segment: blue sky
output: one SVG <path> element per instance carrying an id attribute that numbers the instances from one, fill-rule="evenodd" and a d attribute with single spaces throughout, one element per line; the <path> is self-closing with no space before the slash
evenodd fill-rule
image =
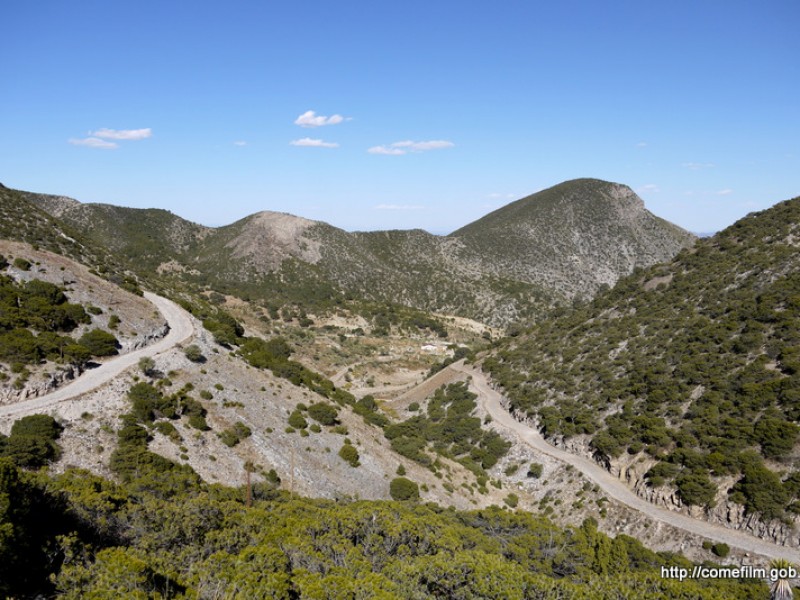
<path id="1" fill-rule="evenodd" d="M 437 233 L 447 233 L 513 200 L 574 177 L 594 177 L 628 184 L 642 196 L 650 210 L 693 231 L 716 231 L 750 212 L 800 194 L 800 4 L 796 1 L 557 2 L 509 1 L 343 2 L 74 1 L 17 2 L 4 7 L 0 55 L 0 183 L 21 189 L 68 195 L 83 201 L 163 208 L 207 225 L 227 224 L 258 210 L 285 211 L 353 230 L 420 227 Z"/>

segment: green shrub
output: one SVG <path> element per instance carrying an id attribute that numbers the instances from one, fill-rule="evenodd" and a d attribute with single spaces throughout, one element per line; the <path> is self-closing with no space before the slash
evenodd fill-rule
<path id="1" fill-rule="evenodd" d="M 205 357 L 202 353 L 202 351 L 198 345 L 193 344 L 188 346 L 184 349 L 184 353 L 188 360 L 197 363 L 201 363 L 206 361 Z"/>
<path id="2" fill-rule="evenodd" d="M 296 429 L 304 429 L 308 427 L 308 423 L 300 411 L 296 410 L 291 413 L 288 420 L 288 424 L 292 427 Z"/>
<path id="3" fill-rule="evenodd" d="M 237 422 L 231 427 L 218 434 L 219 437 L 222 442 L 229 447 L 233 447 L 239 444 L 244 439 L 250 436 L 252 433 L 251 429 L 241 422 Z"/>
<path id="4" fill-rule="evenodd" d="M 32 265 L 30 261 L 20 257 L 18 257 L 13 260 L 13 266 L 23 271 L 29 271 Z"/>
<path id="5" fill-rule="evenodd" d="M 188 419 L 188 424 L 195 429 L 202 431 L 207 431 L 211 429 L 206 420 L 205 416 L 198 414 L 191 414 Z"/>
<path id="6" fill-rule="evenodd" d="M 181 437 L 178 431 L 172 423 L 168 421 L 160 421 L 155 424 L 156 431 L 169 438 L 173 441 L 177 443 L 181 441 Z"/>
<path id="7" fill-rule="evenodd" d="M 543 472 L 543 465 L 539 463 L 531 463 L 528 469 L 527 477 L 536 479 L 540 478 Z"/>
<path id="8" fill-rule="evenodd" d="M 717 543 L 712 546 L 711 551 L 717 556 L 721 558 L 726 558 L 730 553 L 730 548 L 727 544 L 723 543 Z"/>
<path id="9" fill-rule="evenodd" d="M 358 467 L 360 464 L 359 460 L 360 456 L 356 448 L 351 444 L 345 443 L 340 450 L 338 454 L 344 461 L 348 463 L 353 467 Z"/>
<path id="10" fill-rule="evenodd" d="M 419 488 L 418 484 L 404 477 L 397 477 L 390 482 L 390 496 L 395 500 L 399 501 L 418 500 L 419 498 Z"/>
<path id="11" fill-rule="evenodd" d="M 335 407 L 326 403 L 316 403 L 309 406 L 308 411 L 309 416 L 323 425 L 330 426 L 335 425 L 338 421 L 337 417 L 338 413 Z"/>
<path id="12" fill-rule="evenodd" d="M 78 341 L 81 345 L 88 349 L 91 354 L 98 357 L 115 355 L 118 351 L 119 343 L 116 337 L 110 333 L 100 329 L 93 329 L 81 336 Z"/>

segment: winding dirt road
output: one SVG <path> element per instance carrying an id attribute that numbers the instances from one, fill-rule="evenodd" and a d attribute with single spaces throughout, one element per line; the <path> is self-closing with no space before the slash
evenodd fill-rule
<path id="1" fill-rule="evenodd" d="M 612 499 L 651 518 L 688 532 L 756 554 L 772 558 L 784 558 L 796 563 L 800 562 L 800 551 L 768 542 L 745 533 L 702 521 L 652 504 L 636 496 L 626 485 L 591 460 L 556 448 L 545 441 L 538 431 L 516 420 L 503 408 L 501 395 L 489 386 L 485 373 L 460 361 L 448 367 L 472 379 L 472 385 L 478 394 L 481 405 L 496 423 L 508 430 L 523 443 L 537 451 L 574 467 L 595 483 Z M 98 388 L 137 363 L 142 357 L 152 357 L 167 350 L 184 341 L 194 334 L 194 327 L 187 313 L 173 302 L 146 291 L 144 296 L 159 309 L 170 327 L 168 334 L 157 342 L 139 350 L 111 359 L 95 369 L 86 372 L 73 382 L 47 395 L 0 407 L 0 417 L 21 415 L 44 411 L 57 403 L 71 399 Z"/>
<path id="2" fill-rule="evenodd" d="M 541 453 L 573 466 L 601 488 L 609 497 L 626 506 L 651 518 L 688 532 L 750 552 L 771 558 L 784 558 L 796 563 L 800 561 L 800 551 L 794 548 L 779 546 L 746 533 L 703 521 L 654 505 L 639 497 L 623 482 L 589 459 L 559 449 L 546 442 L 538 431 L 516 420 L 501 404 L 501 395 L 489 385 L 486 376 L 482 371 L 459 362 L 450 366 L 473 379 L 472 384 L 479 396 L 478 400 L 494 422 L 509 430 L 522 442 Z"/>
<path id="3" fill-rule="evenodd" d="M 19 416 L 44 411 L 55 404 L 80 396 L 101 386 L 136 364 L 142 357 L 152 357 L 169 349 L 191 337 L 194 333 L 194 327 L 187 313 L 173 302 L 167 299 L 146 291 L 143 295 L 161 312 L 169 327 L 167 335 L 153 344 L 130 353 L 119 356 L 102 363 L 99 367 L 86 371 L 79 377 L 69 384 L 45 395 L 0 407 L 0 417 Z"/>

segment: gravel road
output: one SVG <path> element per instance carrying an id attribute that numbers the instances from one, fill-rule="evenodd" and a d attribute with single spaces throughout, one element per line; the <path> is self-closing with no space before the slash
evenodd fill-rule
<path id="1" fill-rule="evenodd" d="M 501 404 L 501 395 L 489 385 L 485 374 L 479 370 L 459 362 L 450 366 L 472 377 L 473 388 L 479 395 L 479 402 L 496 423 L 513 433 L 519 440 L 539 452 L 571 465 L 596 484 L 611 498 L 622 504 L 651 518 L 688 532 L 750 552 L 771 558 L 785 558 L 795 563 L 800 562 L 800 553 L 797 549 L 774 544 L 746 533 L 696 519 L 655 505 L 639 497 L 623 482 L 589 459 L 559 449 L 547 443 L 538 431 L 516 420 Z"/>
<path id="2" fill-rule="evenodd" d="M 41 412 L 58 403 L 80 396 L 101 386 L 136 364 L 144 357 L 151 357 L 170 349 L 194 335 L 194 327 L 187 313 L 173 302 L 167 299 L 146 291 L 143 295 L 160 311 L 169 326 L 169 330 L 166 336 L 151 345 L 133 352 L 113 358 L 102 363 L 99 367 L 88 370 L 71 383 L 48 394 L 8 405 L 0 406 L 0 417 L 14 416 L 18 417 Z"/>

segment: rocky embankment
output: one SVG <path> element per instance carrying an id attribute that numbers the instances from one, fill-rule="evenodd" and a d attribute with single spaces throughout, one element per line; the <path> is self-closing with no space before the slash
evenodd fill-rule
<path id="1" fill-rule="evenodd" d="M 655 462 L 644 454 L 628 455 L 612 460 L 591 450 L 588 436 L 578 436 L 566 439 L 562 436 L 545 438 L 548 443 L 557 448 L 589 459 L 606 469 L 612 475 L 624 483 L 639 497 L 657 506 L 717 525 L 744 532 L 777 545 L 800 548 L 800 533 L 796 520 L 787 523 L 780 520 L 763 521 L 755 514 L 746 514 L 743 506 L 729 501 L 727 497 L 727 489 L 730 485 L 723 485 L 718 492 L 715 507 L 709 508 L 685 505 L 674 487 L 666 486 L 654 487 L 649 484 L 644 475 Z M 516 420 L 542 433 L 536 421 L 518 411 L 509 411 Z M 504 396 L 504 409 L 509 410 L 508 401 Z"/>
<path id="2" fill-rule="evenodd" d="M 40 397 L 55 391 L 67 383 L 71 382 L 84 373 L 85 368 L 75 365 L 58 365 L 52 363 L 54 369 L 35 373 L 20 387 L 16 387 L 12 384 L 8 383 L 0 387 L 0 405 L 7 405 L 29 399 Z M 146 347 L 164 338 L 170 330 L 168 323 L 164 323 L 150 331 L 123 341 L 120 345 L 119 354 L 124 355 Z"/>

